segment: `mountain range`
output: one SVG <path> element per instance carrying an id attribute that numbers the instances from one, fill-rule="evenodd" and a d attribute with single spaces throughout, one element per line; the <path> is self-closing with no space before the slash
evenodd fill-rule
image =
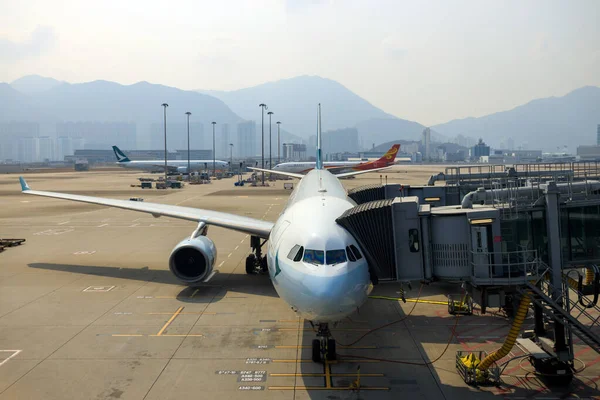
<path id="1" fill-rule="evenodd" d="M 138 124 L 138 135 L 143 135 L 149 125 L 162 122 L 162 102 L 168 102 L 168 120 L 184 123 L 186 111 L 191 111 L 193 120 L 207 124 L 214 120 L 220 123 L 235 123 L 247 119 L 256 121 L 259 131 L 261 115 L 259 104 L 266 103 L 274 113 L 272 122 L 282 121 L 282 132 L 285 140 L 306 140 L 316 132 L 316 104 L 320 102 L 323 108 L 323 130 L 356 127 L 364 149 L 394 140 L 418 140 L 425 126 L 417 122 L 402 119 L 381 110 L 337 82 L 316 76 L 301 76 L 233 91 L 189 91 L 146 82 L 126 85 L 105 81 L 72 84 L 38 76 L 27 76 L 8 84 L 0 82 L 0 121 L 34 121 L 52 123 L 59 121 L 130 121 Z M 432 141 L 445 142 L 459 135 L 474 138 L 483 138 L 487 143 L 497 147 L 504 138 L 512 138 L 516 145 L 550 151 L 564 145 L 592 144 L 595 140 L 596 124 L 600 123 L 600 88 L 588 86 L 573 91 L 564 96 L 534 100 L 516 108 L 476 118 L 459 119 L 432 127 Z M 265 114 L 265 126 L 269 119 Z"/>

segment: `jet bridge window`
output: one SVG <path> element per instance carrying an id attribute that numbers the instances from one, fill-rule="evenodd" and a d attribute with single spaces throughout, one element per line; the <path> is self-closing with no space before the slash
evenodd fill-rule
<path id="1" fill-rule="evenodd" d="M 409 246 L 410 252 L 419 252 L 419 231 L 416 229 L 409 229 L 408 235 L 409 237 Z"/>
<path id="2" fill-rule="evenodd" d="M 362 258 L 362 256 L 360 252 L 356 246 L 352 245 L 350 245 L 349 248 L 356 259 L 357 260 L 363 259 Z"/>
<path id="3" fill-rule="evenodd" d="M 326 263 L 329 265 L 334 265 L 345 262 L 347 261 L 345 249 L 339 249 L 337 250 L 330 250 L 326 251 Z"/>
<path id="4" fill-rule="evenodd" d="M 296 262 L 302 260 L 304 248 L 302 247 L 304 246 L 296 245 L 289 252 L 287 257 L 291 260 L 295 261 Z"/>
<path id="5" fill-rule="evenodd" d="M 305 249 L 303 261 L 309 263 L 311 263 L 316 265 L 320 265 L 324 264 L 325 260 L 325 256 L 324 251 L 320 250 Z"/>

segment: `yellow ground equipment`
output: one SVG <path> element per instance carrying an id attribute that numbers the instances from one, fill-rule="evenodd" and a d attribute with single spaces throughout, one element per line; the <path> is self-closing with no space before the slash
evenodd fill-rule
<path id="1" fill-rule="evenodd" d="M 456 357 L 456 369 L 459 374 L 468 385 L 496 385 L 500 383 L 500 369 L 495 365 L 485 370 L 478 369 L 482 359 L 489 357 L 485 351 L 470 352 L 462 351 L 458 351 Z"/>
<path id="2" fill-rule="evenodd" d="M 460 314 L 465 315 L 471 315 L 473 312 L 473 301 L 470 295 L 466 292 L 459 295 L 448 295 L 448 313 L 452 315 Z"/>

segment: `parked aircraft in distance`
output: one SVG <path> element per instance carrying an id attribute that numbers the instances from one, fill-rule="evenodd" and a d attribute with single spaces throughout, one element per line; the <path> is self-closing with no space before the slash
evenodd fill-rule
<path id="1" fill-rule="evenodd" d="M 345 172 L 366 170 L 387 167 L 393 165 L 397 154 L 400 148 L 400 144 L 394 144 L 380 159 L 366 162 L 360 161 L 340 161 L 324 162 L 323 164 L 326 169 L 333 173 L 344 171 Z M 298 173 L 304 174 L 315 168 L 315 162 L 288 162 L 278 164 L 272 169 L 275 171 Z"/>
<path id="2" fill-rule="evenodd" d="M 117 159 L 117 165 L 127 168 L 130 168 L 156 171 L 165 169 L 164 159 L 152 160 L 137 160 L 133 161 L 116 146 L 111 146 Z M 185 160 L 167 160 L 167 167 L 170 172 L 188 173 L 188 162 L 186 158 Z M 213 165 L 213 159 L 209 160 L 190 160 L 190 168 L 194 171 L 212 169 Z M 229 163 L 221 160 L 215 160 L 215 168 L 219 170 L 229 167 Z"/>

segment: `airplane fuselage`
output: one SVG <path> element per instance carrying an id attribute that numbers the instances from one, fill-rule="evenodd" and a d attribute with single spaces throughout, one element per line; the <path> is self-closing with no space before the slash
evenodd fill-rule
<path id="1" fill-rule="evenodd" d="M 278 294 L 301 316 L 314 322 L 333 322 L 338 321 L 353 313 L 367 300 L 370 284 L 367 262 L 363 256 L 358 260 L 347 252 L 350 247 L 360 248 L 353 237 L 335 221 L 342 213 L 356 205 L 348 196 L 343 186 L 337 178 L 326 170 L 311 170 L 300 182 L 290 196 L 287 206 L 279 217 L 269 237 L 267 257 L 270 277 Z M 302 259 L 294 262 L 294 257 L 298 254 L 302 246 Z"/>
<path id="2" fill-rule="evenodd" d="M 315 169 L 316 163 L 314 162 L 287 162 L 276 165 L 273 168 L 274 171 L 278 171 L 296 173 L 306 173 L 311 170 Z M 360 164 L 360 161 L 343 161 L 335 162 L 324 162 L 323 164 L 325 168 L 335 168 L 338 170 L 345 168 L 343 167 L 351 168 Z"/>

